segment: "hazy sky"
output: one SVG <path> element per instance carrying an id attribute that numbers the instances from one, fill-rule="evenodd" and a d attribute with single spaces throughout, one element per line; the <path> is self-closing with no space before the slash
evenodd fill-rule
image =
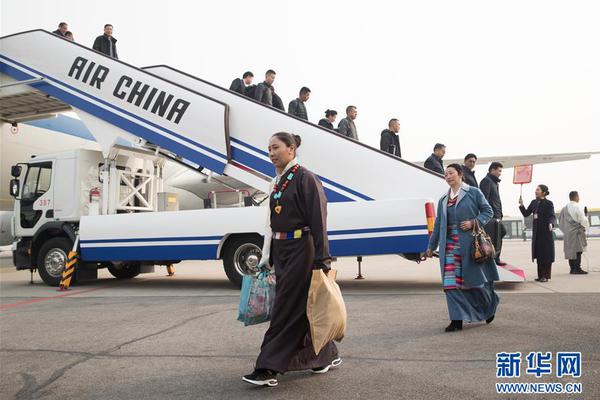
<path id="1" fill-rule="evenodd" d="M 246 70 L 254 71 L 257 84 L 268 67 L 278 71 L 274 86 L 286 104 L 296 96 L 299 88 L 306 85 L 313 91 L 307 105 L 310 121 L 318 122 L 327 108 L 336 109 L 342 115 L 347 104 L 358 106 L 357 125 L 362 142 L 378 147 L 380 134 L 391 117 L 400 118 L 402 155 L 409 160 L 425 160 L 436 141 L 447 144 L 447 158 L 463 157 L 468 151 L 483 156 L 600 150 L 600 2 L 513 1 L 493 2 L 477 1 L 294 1 L 203 1 L 63 1 L 1 0 L 1 35 L 37 28 L 55 30 L 59 21 L 67 21 L 76 41 L 90 47 L 105 23 L 113 24 L 121 59 L 135 65 L 167 64 L 226 87 Z M 591 160 L 535 166 L 534 182 L 548 184 L 554 204 L 562 207 L 570 190 L 579 190 L 584 204 L 600 208 L 600 155 Z M 515 215 L 519 188 L 512 184 L 512 168 L 500 186 L 506 214 Z M 534 184 L 525 187 L 526 200 L 533 197 Z M 488 167 L 477 168 L 477 178 L 482 179 Z"/>

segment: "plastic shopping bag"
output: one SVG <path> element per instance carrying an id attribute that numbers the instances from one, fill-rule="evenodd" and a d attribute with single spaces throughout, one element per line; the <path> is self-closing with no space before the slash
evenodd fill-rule
<path id="1" fill-rule="evenodd" d="M 262 271 L 255 275 L 244 275 L 243 279 L 238 312 L 238 320 L 244 323 L 245 326 L 259 324 L 270 320 L 275 296 L 275 274 L 267 271 Z"/>
<path id="2" fill-rule="evenodd" d="M 312 271 L 312 276 L 307 303 L 307 316 L 309 321 L 311 337 L 315 354 L 318 355 L 322 348 L 329 342 L 333 340 L 341 341 L 345 335 L 347 316 L 345 305 L 339 286 L 335 281 L 336 275 L 336 270 L 330 270 L 326 275 L 322 269 L 317 269 Z"/>

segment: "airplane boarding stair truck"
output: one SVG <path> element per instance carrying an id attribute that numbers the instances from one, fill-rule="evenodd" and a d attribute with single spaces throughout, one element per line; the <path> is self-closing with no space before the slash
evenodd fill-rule
<path id="1" fill-rule="evenodd" d="M 300 162 L 321 177 L 329 203 L 328 229 L 332 256 L 359 256 L 379 254 L 418 254 L 426 249 L 433 215 L 432 201 L 442 194 L 447 187 L 439 175 L 176 70 L 165 66 L 152 67 L 142 70 L 41 30 L 34 30 L 0 38 L 0 71 L 3 85 L 11 84 L 11 92 L 0 88 L 0 97 L 41 93 L 70 106 L 86 125 L 101 147 L 102 152 L 76 151 L 33 158 L 14 170 L 11 192 L 16 195 L 13 249 L 16 269 L 38 269 L 47 284 L 57 285 L 65 251 L 76 237 L 80 237 L 81 277 L 99 267 L 108 266 L 114 274 L 123 277 L 135 276 L 144 266 L 193 259 L 223 259 L 226 273 L 232 282 L 239 285 L 242 273 L 252 272 L 259 261 L 267 209 L 244 202 L 245 207 L 159 212 L 159 199 L 169 197 L 163 190 L 161 169 L 165 159 L 175 160 L 196 170 L 235 179 L 265 195 L 274 170 L 264 149 L 272 133 L 283 130 L 299 134 L 303 143 L 299 153 Z M 120 141 L 137 143 L 137 150 L 116 145 Z"/>

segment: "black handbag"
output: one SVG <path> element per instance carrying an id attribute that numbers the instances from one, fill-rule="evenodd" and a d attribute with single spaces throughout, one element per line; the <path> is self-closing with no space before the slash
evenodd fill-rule
<path id="1" fill-rule="evenodd" d="M 496 252 L 493 244 L 489 236 L 480 225 L 477 219 L 475 219 L 472 233 L 473 235 L 472 252 L 472 256 L 473 260 L 477 263 L 483 263 L 489 260 L 494 258 Z"/>

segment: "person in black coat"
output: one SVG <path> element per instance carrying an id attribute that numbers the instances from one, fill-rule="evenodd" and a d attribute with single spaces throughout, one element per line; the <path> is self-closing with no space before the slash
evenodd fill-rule
<path id="1" fill-rule="evenodd" d="M 479 187 L 475 175 L 475 171 L 474 171 L 477 160 L 477 156 L 472 153 L 468 153 L 464 159 L 464 163 L 462 167 L 463 173 L 463 181 L 470 186 L 478 188 Z"/>
<path id="2" fill-rule="evenodd" d="M 68 30 L 68 24 L 65 22 L 60 22 L 58 26 L 58 29 L 52 32 L 52 33 L 62 37 L 65 37 L 65 35 Z"/>
<path id="3" fill-rule="evenodd" d="M 243 95 L 247 94 L 246 93 L 246 88 L 250 86 L 252 82 L 254 75 L 250 70 L 244 73 L 242 78 L 237 78 L 233 80 L 231 84 L 229 89 Z"/>
<path id="4" fill-rule="evenodd" d="M 400 123 L 398 119 L 394 118 L 389 121 L 388 125 L 388 129 L 386 129 L 381 132 L 380 145 L 380 150 L 381 150 L 394 155 L 401 158 L 401 152 L 399 138 Z"/>
<path id="5" fill-rule="evenodd" d="M 427 159 L 424 164 L 425 168 L 443 175 L 444 171 L 443 161 L 442 160 L 445 154 L 446 146 L 437 142 L 434 147 L 433 152 Z"/>
<path id="6" fill-rule="evenodd" d="M 112 24 L 106 24 L 104 27 L 104 34 L 96 38 L 93 45 L 93 49 L 113 58 L 118 59 L 116 44 L 117 40 L 112 36 L 113 28 Z"/>
<path id="7" fill-rule="evenodd" d="M 507 232 L 502 222 L 503 217 L 502 204 L 499 192 L 500 177 L 504 166 L 499 162 L 492 162 L 488 169 L 488 174 L 480 181 L 480 188 L 486 199 L 492 208 L 493 212 L 493 218 L 483 227 L 489 235 L 494 245 L 496 252 L 496 264 L 502 266 L 507 264 L 500 260 L 500 256 L 502 248 L 502 241 Z"/>
<path id="8" fill-rule="evenodd" d="M 322 118 L 318 123 L 318 125 L 334 131 L 335 131 L 333 123 L 334 123 L 337 117 L 337 111 L 328 109 L 325 113 L 325 118 Z"/>
<path id="9" fill-rule="evenodd" d="M 538 276 L 535 280 L 541 282 L 547 282 L 551 277 L 551 268 L 555 258 L 555 253 L 553 233 L 553 226 L 555 219 L 555 213 L 553 203 L 546 198 L 549 194 L 548 186 L 544 185 L 538 185 L 535 191 L 536 199 L 531 202 L 529 206 L 525 208 L 521 197 L 519 200 L 520 210 L 523 216 L 527 217 L 533 213 L 532 261 L 536 259 L 537 263 Z"/>

